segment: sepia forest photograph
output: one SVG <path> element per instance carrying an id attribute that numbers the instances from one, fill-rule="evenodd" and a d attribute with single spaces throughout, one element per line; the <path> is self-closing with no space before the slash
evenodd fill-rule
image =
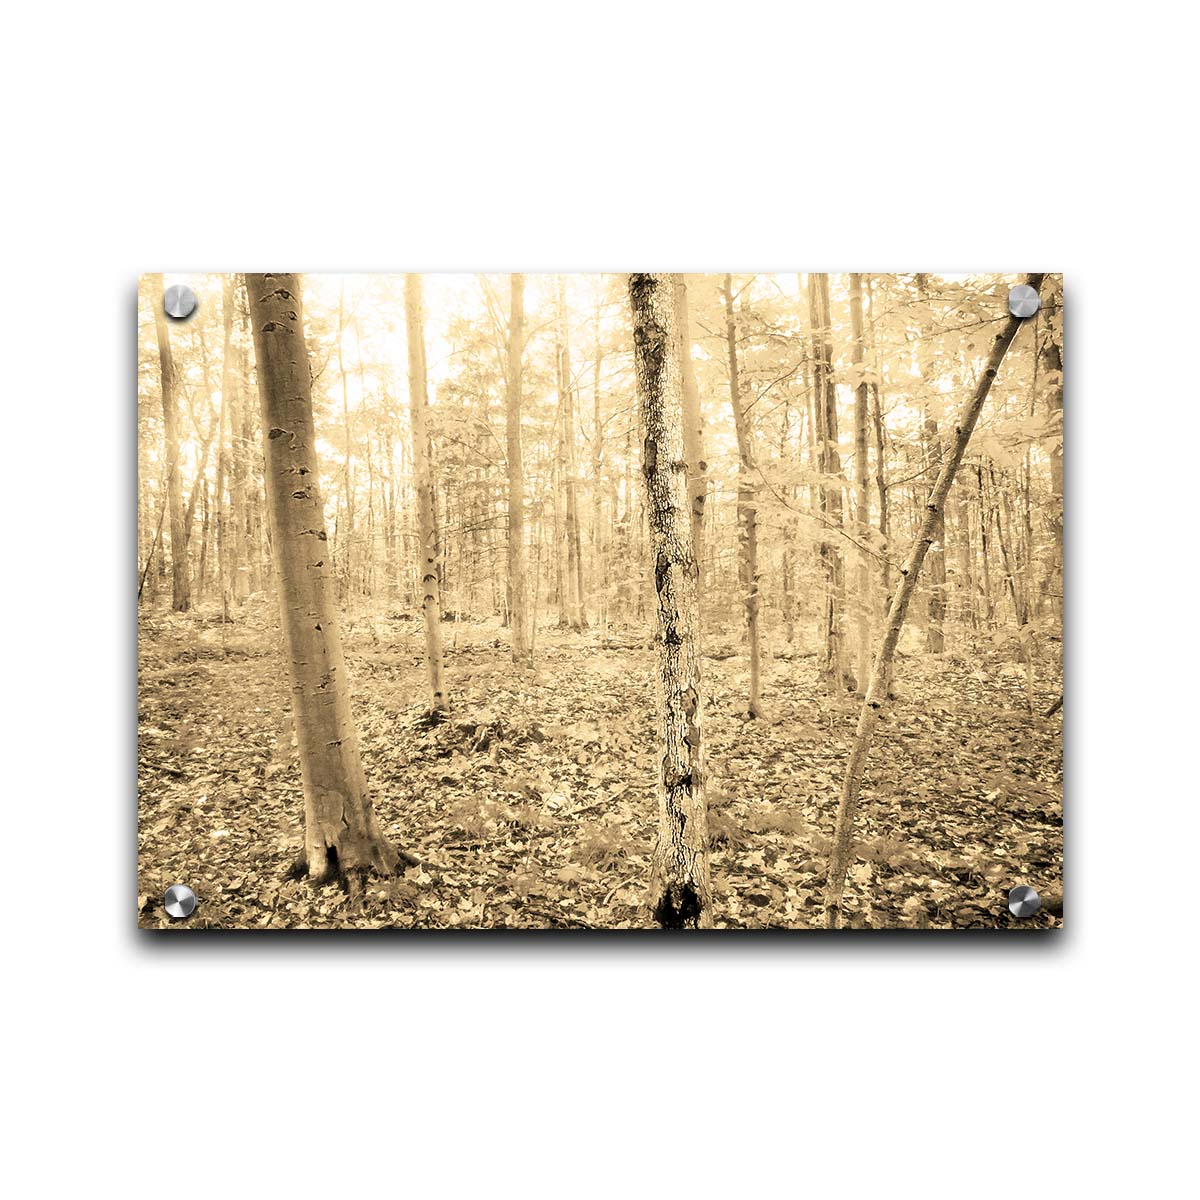
<path id="1" fill-rule="evenodd" d="M 138 925 L 145 929 L 457 929 L 1021 930 L 1061 928 L 1063 917 L 1063 282 L 1058 274 L 806 273 L 675 274 L 143 274 L 137 288 Z M 170 913 L 163 894 L 179 884 L 195 892 L 194 910 Z M 1036 906 L 1009 904 L 1019 888 L 1034 889 Z"/>

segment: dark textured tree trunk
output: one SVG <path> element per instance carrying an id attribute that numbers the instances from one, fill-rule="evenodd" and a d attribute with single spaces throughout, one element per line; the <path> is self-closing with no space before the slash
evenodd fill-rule
<path id="1" fill-rule="evenodd" d="M 954 438 L 946 451 L 938 478 L 927 501 L 925 515 L 913 547 L 901 573 L 902 579 L 892 603 L 861 710 L 841 792 L 827 878 L 825 901 L 829 926 L 835 927 L 852 851 L 852 840 L 863 772 L 874 734 L 887 709 L 894 656 L 909 604 L 919 578 L 921 566 L 937 534 L 946 499 L 992 384 L 1021 323 L 1021 318 L 1010 317 L 995 339 L 983 374 L 956 427 Z M 1029 275 L 1026 282 L 1035 289 L 1041 288 L 1042 274 Z"/>
<path id="2" fill-rule="evenodd" d="M 634 274 L 629 277 L 643 470 L 646 492 L 652 568 L 657 600 L 657 644 L 661 732 L 658 765 L 659 828 L 649 900 L 655 922 L 665 928 L 706 928 L 713 924 L 703 754 L 698 592 L 682 429 L 682 385 L 673 280 L 667 274 Z"/>
<path id="3" fill-rule="evenodd" d="M 315 881 L 334 875 L 353 877 L 371 870 L 390 875 L 400 857 L 385 838 L 370 799 L 360 757 L 342 645 L 334 603 L 323 507 L 318 482 L 308 354 L 305 339 L 299 278 L 291 274 L 246 275 L 261 404 L 266 483 L 282 623 L 285 637 L 305 801 L 305 866 Z"/>

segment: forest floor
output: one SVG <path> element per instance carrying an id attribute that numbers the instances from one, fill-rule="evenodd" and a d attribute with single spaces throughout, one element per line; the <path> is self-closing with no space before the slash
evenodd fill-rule
<path id="1" fill-rule="evenodd" d="M 422 716 L 426 684 L 419 622 L 379 617 L 348 622 L 346 648 L 364 763 L 377 812 L 388 837 L 423 863 L 352 896 L 335 884 L 316 887 L 287 873 L 302 844 L 302 798 L 278 628 L 266 602 L 253 603 L 225 627 L 214 610 L 182 615 L 143 611 L 140 622 L 138 923 L 147 928 L 639 928 L 649 924 L 643 904 L 656 823 L 653 651 L 624 631 L 576 633 L 538 629 L 536 670 L 518 673 L 509 662 L 507 635 L 496 620 L 447 622 L 445 629 L 451 717 L 431 726 Z M 1062 714 L 1049 718 L 1025 712 L 1024 671 L 982 640 L 940 656 L 905 655 L 897 662 L 894 704 L 869 759 L 844 909 L 848 926 L 875 928 L 1045 928 L 1062 924 L 1050 910 L 1019 921 L 1007 912 L 1007 890 L 1020 882 L 1062 896 Z M 715 634 L 706 663 L 705 731 L 717 928 L 821 928 L 822 885 L 842 773 L 859 706 L 852 696 L 829 698 L 818 687 L 815 654 L 776 657 L 764 671 L 765 722 L 743 716 L 747 668 L 733 633 Z M 1062 691 L 1057 642 L 1037 665 L 1038 706 L 1043 712 Z M 176 924 L 162 911 L 162 893 L 172 883 L 187 883 L 200 897 L 194 916 Z"/>

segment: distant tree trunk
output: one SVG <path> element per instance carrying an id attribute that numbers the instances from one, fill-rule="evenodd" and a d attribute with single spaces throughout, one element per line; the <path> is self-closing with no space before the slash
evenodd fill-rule
<path id="1" fill-rule="evenodd" d="M 594 324 L 593 401 L 592 462 L 592 546 L 593 562 L 599 584 L 593 583 L 593 590 L 598 606 L 598 621 L 603 632 L 607 630 L 608 561 L 607 548 L 602 519 L 603 498 L 602 469 L 604 446 L 604 432 L 601 417 L 601 370 L 603 355 L 600 338 L 600 302 L 597 296 Z"/>
<path id="2" fill-rule="evenodd" d="M 167 489 L 172 577 L 172 607 L 175 611 L 186 612 L 191 605 L 188 565 L 188 538 L 185 524 L 179 463 L 179 417 L 176 393 L 176 377 L 164 304 L 163 276 L 153 276 L 155 286 L 151 289 L 159 356 L 167 470 Z"/>
<path id="3" fill-rule="evenodd" d="M 995 339 L 986 367 L 957 425 L 954 440 L 947 450 L 936 482 L 928 499 L 920 530 L 901 575 L 902 581 L 891 604 L 883 638 L 875 658 L 872 673 L 861 710 L 841 792 L 827 878 L 825 901 L 829 926 L 836 926 L 847 870 L 851 857 L 853 832 L 864 768 L 875 732 L 887 709 L 894 655 L 911 597 L 916 587 L 923 561 L 937 534 L 945 502 L 991 386 L 1022 321 L 1012 315 Z M 1031 274 L 1025 281 L 1036 290 L 1041 286 L 1043 275 Z"/>
<path id="4" fill-rule="evenodd" d="M 524 341 L 524 275 L 514 274 L 510 276 L 510 310 L 507 351 L 506 442 L 508 491 L 507 504 L 507 574 L 511 629 L 512 661 L 518 666 L 533 664 L 527 594 L 527 572 L 524 513 L 525 487 L 521 430 L 522 386 L 522 360 Z"/>
<path id="5" fill-rule="evenodd" d="M 927 466 L 927 496 L 931 491 L 939 469 L 942 450 L 937 421 L 932 408 L 929 393 L 934 383 L 935 357 L 928 344 L 933 329 L 926 275 L 916 274 L 916 283 L 922 306 L 920 330 L 922 341 L 917 354 L 926 391 L 922 437 Z M 935 541 L 929 552 L 929 577 L 928 622 L 926 632 L 926 650 L 932 654 L 942 654 L 945 649 L 944 629 L 946 570 L 944 542 L 944 511 L 935 534 Z"/>
<path id="6" fill-rule="evenodd" d="M 984 478 L 982 464 L 976 464 L 976 473 L 978 499 L 983 592 L 986 627 L 990 630 L 995 626 L 995 607 L 991 574 L 989 528 L 991 521 L 990 501 L 985 491 Z"/>
<path id="7" fill-rule="evenodd" d="M 445 690 L 441 621 L 441 602 L 437 566 L 439 550 L 434 523 L 434 503 L 430 448 L 426 420 L 428 406 L 421 279 L 419 275 L 407 274 L 405 282 L 405 305 L 408 351 L 409 388 L 415 488 L 418 517 L 418 569 L 422 583 L 426 655 L 430 688 L 430 712 L 441 713 L 447 710 Z"/>
<path id="8" fill-rule="evenodd" d="M 935 542 L 929 553 L 929 584 L 928 623 L 926 633 L 926 650 L 932 654 L 942 654 L 945 649 L 945 608 L 946 568 L 944 541 L 945 536 L 944 512 L 935 534 Z M 926 408 L 923 426 L 923 434 L 931 472 L 936 470 L 942 454 L 942 445 L 936 420 Z"/>
<path id="9" fill-rule="evenodd" d="M 963 598 L 964 614 L 972 629 L 977 629 L 978 623 L 974 574 L 974 554 L 971 536 L 969 506 L 964 497 L 964 479 L 959 479 L 953 491 L 957 532 L 960 579 L 960 592 Z"/>
<path id="10" fill-rule="evenodd" d="M 1040 359 L 1043 386 L 1046 390 L 1048 415 L 1046 426 L 1053 498 L 1050 516 L 1054 558 L 1051 571 L 1048 575 L 1049 585 L 1060 601 L 1063 593 L 1063 533 L 1064 485 L 1063 462 L 1063 367 L 1062 346 L 1056 331 L 1054 314 L 1047 312 Z"/>
<path id="11" fill-rule="evenodd" d="M 562 410 L 565 484 L 565 514 L 567 549 L 567 586 L 569 621 L 570 627 L 578 631 L 587 627 L 578 507 L 575 399 L 574 381 L 571 374 L 568 317 L 561 275 L 558 281 L 559 333 L 559 387 Z"/>
<path id="12" fill-rule="evenodd" d="M 634 354 L 652 566 L 657 600 L 657 645 L 660 707 L 662 727 L 658 765 L 659 830 L 649 899 L 654 921 L 663 928 L 707 928 L 713 923 L 703 756 L 697 569 L 691 535 L 685 453 L 681 428 L 682 390 L 673 280 L 667 274 L 634 274 L 628 277 L 634 338 Z"/>
<path id="13" fill-rule="evenodd" d="M 681 274 L 675 277 L 675 292 L 680 348 L 683 402 L 683 436 L 688 468 L 688 486 L 691 514 L 694 552 L 697 564 L 700 593 L 703 598 L 703 527 L 707 488 L 703 443 L 703 424 L 692 352 L 689 305 L 686 278 Z"/>
<path id="14" fill-rule="evenodd" d="M 243 394 L 246 378 L 243 345 L 238 351 L 239 369 L 236 378 L 230 379 L 229 402 L 230 434 L 230 577 L 232 599 L 240 605 L 249 595 L 249 568 L 247 558 L 247 494 L 246 481 L 249 446 L 245 436 L 245 422 L 243 416 Z M 234 282 L 229 289 L 229 309 L 233 309 L 240 283 Z M 247 412 L 251 406 L 245 405 Z"/>
<path id="15" fill-rule="evenodd" d="M 341 640 L 332 593 L 323 507 L 318 482 L 309 367 L 298 276 L 290 274 L 246 275 L 261 404 L 266 483 L 282 623 L 286 641 L 296 731 L 305 796 L 305 864 L 310 878 L 355 877 L 372 869 L 389 875 L 403 858 L 385 839 L 370 799 L 360 757 Z"/>
<path id="16" fill-rule="evenodd" d="M 348 403 L 347 378 L 343 360 L 343 345 L 345 325 L 344 298 L 344 283 L 339 291 L 338 310 L 338 333 L 336 345 L 337 367 L 341 385 L 342 410 L 345 450 L 343 466 L 344 512 L 344 529 L 337 529 L 337 548 L 342 570 L 342 596 L 348 600 L 352 590 L 352 547 L 354 536 L 355 515 L 352 476 L 352 441 L 351 422 Z"/>
<path id="17" fill-rule="evenodd" d="M 208 480 L 206 476 L 201 476 L 199 483 L 201 491 L 201 509 L 202 515 L 200 549 L 197 571 L 196 586 L 196 600 L 197 604 L 203 601 L 207 579 L 209 538 L 211 526 L 211 515 Z"/>
<path id="18" fill-rule="evenodd" d="M 726 273 L 723 285 L 726 322 L 726 341 L 731 399 L 739 456 L 737 506 L 739 545 L 739 577 L 745 605 L 750 674 L 747 713 L 751 718 L 762 718 L 764 714 L 761 698 L 761 643 L 759 621 L 760 601 L 757 544 L 757 488 L 753 476 L 755 466 L 750 423 L 743 409 L 737 355 L 737 335 L 731 275 Z"/>
<path id="19" fill-rule="evenodd" d="M 881 561 L 880 576 L 885 609 L 889 601 L 891 586 L 890 579 L 888 493 L 886 472 L 885 442 L 879 370 L 870 385 L 872 422 L 874 429 L 875 453 L 875 480 L 878 497 L 879 517 L 878 525 Z M 876 349 L 874 334 L 873 289 L 868 278 L 867 285 L 868 310 L 870 314 L 870 323 L 872 348 Z M 864 681 L 859 681 L 860 689 L 865 686 Z"/>
<path id="20" fill-rule="evenodd" d="M 865 376 L 864 336 L 861 274 L 850 274 L 850 305 L 853 343 L 852 350 L 853 363 L 859 372 L 855 388 L 855 468 L 856 490 L 856 534 L 860 547 L 857 559 L 856 638 L 857 645 L 856 679 L 860 693 L 864 693 L 870 669 L 870 616 L 871 608 L 870 567 L 867 550 L 869 534 L 868 450 L 867 439 L 869 388 Z"/>
<path id="21" fill-rule="evenodd" d="M 247 569 L 246 582 L 247 595 L 259 592 L 263 587 L 263 573 L 262 499 L 258 477 L 258 461 L 260 457 L 254 450 L 262 433 L 255 429 L 256 405 L 247 402 L 242 404 L 242 441 L 245 482 L 244 532 Z M 246 342 L 253 344 L 248 299 L 245 317 Z M 246 381 L 246 394 L 249 395 L 249 358 L 243 360 L 242 378 Z"/>
<path id="22" fill-rule="evenodd" d="M 821 665 L 821 675 L 827 688 L 836 694 L 846 690 L 848 679 L 843 626 L 845 585 L 843 560 L 840 547 L 834 543 L 830 530 L 840 530 L 843 524 L 842 467 L 838 445 L 838 418 L 833 375 L 832 328 L 827 274 L 809 274 L 808 283 L 814 365 L 814 405 L 816 416 L 816 433 L 820 455 L 820 467 L 823 477 L 821 508 L 827 527 L 822 534 L 821 553 L 826 582 L 823 627 L 824 652 Z"/>
<path id="23" fill-rule="evenodd" d="M 231 579 L 230 566 L 229 507 L 227 501 L 227 485 L 230 467 L 230 457 L 227 439 L 235 377 L 232 346 L 234 275 L 225 275 L 222 302 L 223 334 L 221 402 L 218 438 L 218 457 L 215 489 L 217 512 L 217 549 L 218 579 L 221 598 L 223 623 L 230 618 Z"/>

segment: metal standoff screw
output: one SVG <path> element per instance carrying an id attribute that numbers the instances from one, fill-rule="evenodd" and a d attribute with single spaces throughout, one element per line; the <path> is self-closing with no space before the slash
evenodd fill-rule
<path id="1" fill-rule="evenodd" d="M 1008 298 L 1008 307 L 1013 316 L 1023 319 L 1034 315 L 1040 307 L 1040 299 L 1037 290 L 1025 283 L 1011 288 Z"/>
<path id="2" fill-rule="evenodd" d="M 166 289 L 164 293 L 164 308 L 167 314 L 174 319 L 182 320 L 190 316 L 197 306 L 197 298 L 193 289 L 186 285 L 176 284 Z"/>
<path id="3" fill-rule="evenodd" d="M 185 885 L 177 884 L 167 888 L 164 899 L 164 907 L 169 916 L 176 920 L 186 918 L 195 910 L 197 903 L 197 897 L 193 890 Z"/>
<path id="4" fill-rule="evenodd" d="M 1041 898 L 1035 889 L 1026 885 L 1019 885 L 1010 890 L 1008 900 L 1008 906 L 1011 913 L 1018 918 L 1033 916 L 1041 907 Z"/>

